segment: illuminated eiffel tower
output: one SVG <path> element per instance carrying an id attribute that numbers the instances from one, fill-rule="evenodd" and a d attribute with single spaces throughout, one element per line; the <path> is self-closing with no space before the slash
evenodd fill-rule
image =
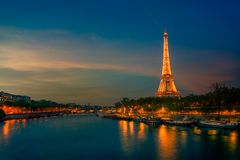
<path id="1" fill-rule="evenodd" d="M 169 55 L 168 40 L 168 33 L 166 32 L 164 32 L 163 37 L 164 41 L 163 46 L 163 59 L 162 74 L 160 82 L 159 87 L 156 93 L 156 96 L 160 97 L 167 96 L 171 96 L 169 97 L 176 96 L 180 96 L 180 95 L 176 88 L 174 81 L 173 76 L 171 72 L 170 59 Z"/>

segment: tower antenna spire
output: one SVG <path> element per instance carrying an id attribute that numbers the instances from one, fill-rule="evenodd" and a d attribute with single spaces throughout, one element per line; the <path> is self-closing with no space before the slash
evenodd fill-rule
<path id="1" fill-rule="evenodd" d="M 167 33 L 167 27 L 164 28 L 164 33 Z"/>

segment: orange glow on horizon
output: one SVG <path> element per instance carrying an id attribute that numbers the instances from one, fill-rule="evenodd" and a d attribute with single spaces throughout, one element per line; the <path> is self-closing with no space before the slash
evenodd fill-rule
<path id="1" fill-rule="evenodd" d="M 2 108 L 5 113 L 8 114 L 16 114 L 23 113 L 24 112 L 24 108 L 13 106 L 6 106 L 5 104 Z"/>

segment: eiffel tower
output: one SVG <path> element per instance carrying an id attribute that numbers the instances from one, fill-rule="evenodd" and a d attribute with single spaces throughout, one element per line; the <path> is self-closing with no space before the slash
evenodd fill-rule
<path id="1" fill-rule="evenodd" d="M 164 42 L 163 45 L 163 60 L 162 73 L 160 82 L 159 87 L 156 93 L 156 96 L 161 97 L 167 96 L 171 97 L 178 96 L 176 97 L 180 96 L 180 95 L 176 88 L 173 77 L 171 70 L 170 61 L 169 53 L 168 42 L 168 33 L 166 32 L 164 32 L 163 37 Z"/>

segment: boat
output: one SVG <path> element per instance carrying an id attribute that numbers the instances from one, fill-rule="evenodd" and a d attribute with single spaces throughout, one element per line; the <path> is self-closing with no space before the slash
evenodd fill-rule
<path id="1" fill-rule="evenodd" d="M 164 119 L 163 124 L 170 125 L 181 126 L 190 127 L 195 126 L 197 122 L 196 121 L 196 120 L 189 119 L 186 115 L 182 120 L 165 120 Z"/>
<path id="2" fill-rule="evenodd" d="M 240 126 L 238 122 L 234 122 L 222 121 L 201 121 L 198 123 L 200 127 L 216 128 L 229 129 L 239 129 Z"/>
<path id="3" fill-rule="evenodd" d="M 162 120 L 158 119 L 148 119 L 142 122 L 149 125 L 161 125 L 162 124 Z"/>
<path id="4" fill-rule="evenodd" d="M 164 123 L 162 124 L 170 125 L 183 126 L 187 127 L 191 127 L 195 125 L 196 123 L 196 121 L 192 120 L 166 120 L 162 122 Z"/>
<path id="5" fill-rule="evenodd" d="M 98 112 L 96 113 L 96 117 L 101 117 L 106 116 L 102 113 Z"/>

